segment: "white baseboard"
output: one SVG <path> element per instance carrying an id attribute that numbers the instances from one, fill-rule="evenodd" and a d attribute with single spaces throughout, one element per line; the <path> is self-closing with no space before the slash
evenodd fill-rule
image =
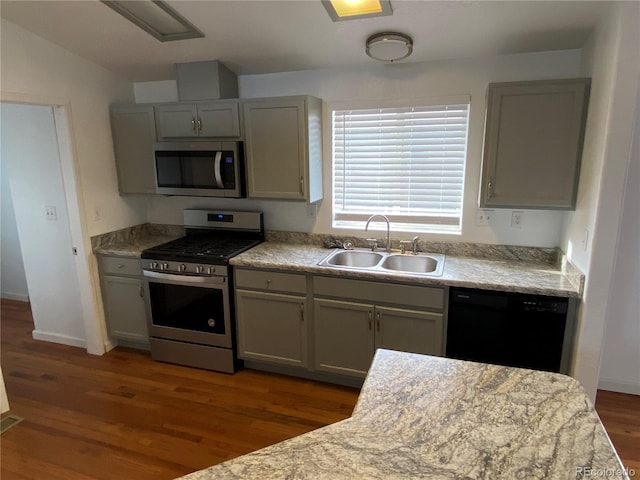
<path id="1" fill-rule="evenodd" d="M 114 348 L 119 345 L 117 343 L 113 343 L 111 340 L 107 340 L 104 342 L 105 352 L 108 352 L 114 349 Z"/>
<path id="2" fill-rule="evenodd" d="M 611 379 L 600 378 L 598 384 L 598 389 L 603 390 L 636 395 L 640 395 L 640 384 Z"/>
<path id="3" fill-rule="evenodd" d="M 29 296 L 26 294 L 15 293 L 9 292 L 2 292 L 0 296 L 4 299 L 14 300 L 28 303 L 29 301 Z"/>
<path id="4" fill-rule="evenodd" d="M 79 338 L 58 334 L 33 330 L 32 335 L 33 339 L 43 341 L 62 344 L 81 348 L 86 349 L 86 340 Z"/>

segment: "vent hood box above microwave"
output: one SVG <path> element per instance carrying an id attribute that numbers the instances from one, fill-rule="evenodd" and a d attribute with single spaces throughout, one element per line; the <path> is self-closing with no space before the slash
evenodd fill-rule
<path id="1" fill-rule="evenodd" d="M 238 98 L 238 88 L 237 75 L 230 70 L 218 60 L 210 61 L 183 63 L 176 63 L 177 77 L 177 84 L 179 101 L 189 101 L 212 100 L 232 98 Z"/>

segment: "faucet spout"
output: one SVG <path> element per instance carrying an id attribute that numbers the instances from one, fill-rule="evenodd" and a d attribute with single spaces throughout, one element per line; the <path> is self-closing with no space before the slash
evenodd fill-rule
<path id="1" fill-rule="evenodd" d="M 390 222 L 387 216 L 385 215 L 377 214 L 373 214 L 367 221 L 365 227 L 365 231 L 368 231 L 369 225 L 372 220 L 377 217 L 381 217 L 386 223 L 387 227 L 386 250 L 388 252 L 392 251 L 391 250 L 390 233 Z"/>

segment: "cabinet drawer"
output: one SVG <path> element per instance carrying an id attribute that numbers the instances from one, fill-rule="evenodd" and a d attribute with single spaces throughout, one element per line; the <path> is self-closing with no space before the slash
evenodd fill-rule
<path id="1" fill-rule="evenodd" d="M 385 303 L 406 306 L 412 306 L 437 310 L 444 310 L 445 301 L 444 288 L 393 284 L 318 276 L 314 278 L 314 295 L 342 298 L 347 297 L 351 299 L 372 302 L 376 304 Z"/>
<path id="2" fill-rule="evenodd" d="M 140 259 L 136 258 L 116 257 L 101 257 L 101 269 L 103 274 L 123 275 L 134 276 L 141 276 L 142 274 Z"/>
<path id="3" fill-rule="evenodd" d="M 301 295 L 306 295 L 306 276 L 301 274 L 294 274 L 275 272 L 257 270 L 237 269 L 235 272 L 235 283 L 236 287 L 241 288 L 257 289 L 271 291 L 278 291 L 303 294 Z"/>

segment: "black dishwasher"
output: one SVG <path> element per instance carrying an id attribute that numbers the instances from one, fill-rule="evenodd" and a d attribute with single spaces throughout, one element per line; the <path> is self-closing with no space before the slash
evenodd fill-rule
<path id="1" fill-rule="evenodd" d="M 451 358 L 555 372 L 566 370 L 563 366 L 563 355 L 569 303 L 567 298 L 523 294 L 508 292 L 498 292 L 454 287 L 450 289 L 446 348 L 446 356 Z"/>

